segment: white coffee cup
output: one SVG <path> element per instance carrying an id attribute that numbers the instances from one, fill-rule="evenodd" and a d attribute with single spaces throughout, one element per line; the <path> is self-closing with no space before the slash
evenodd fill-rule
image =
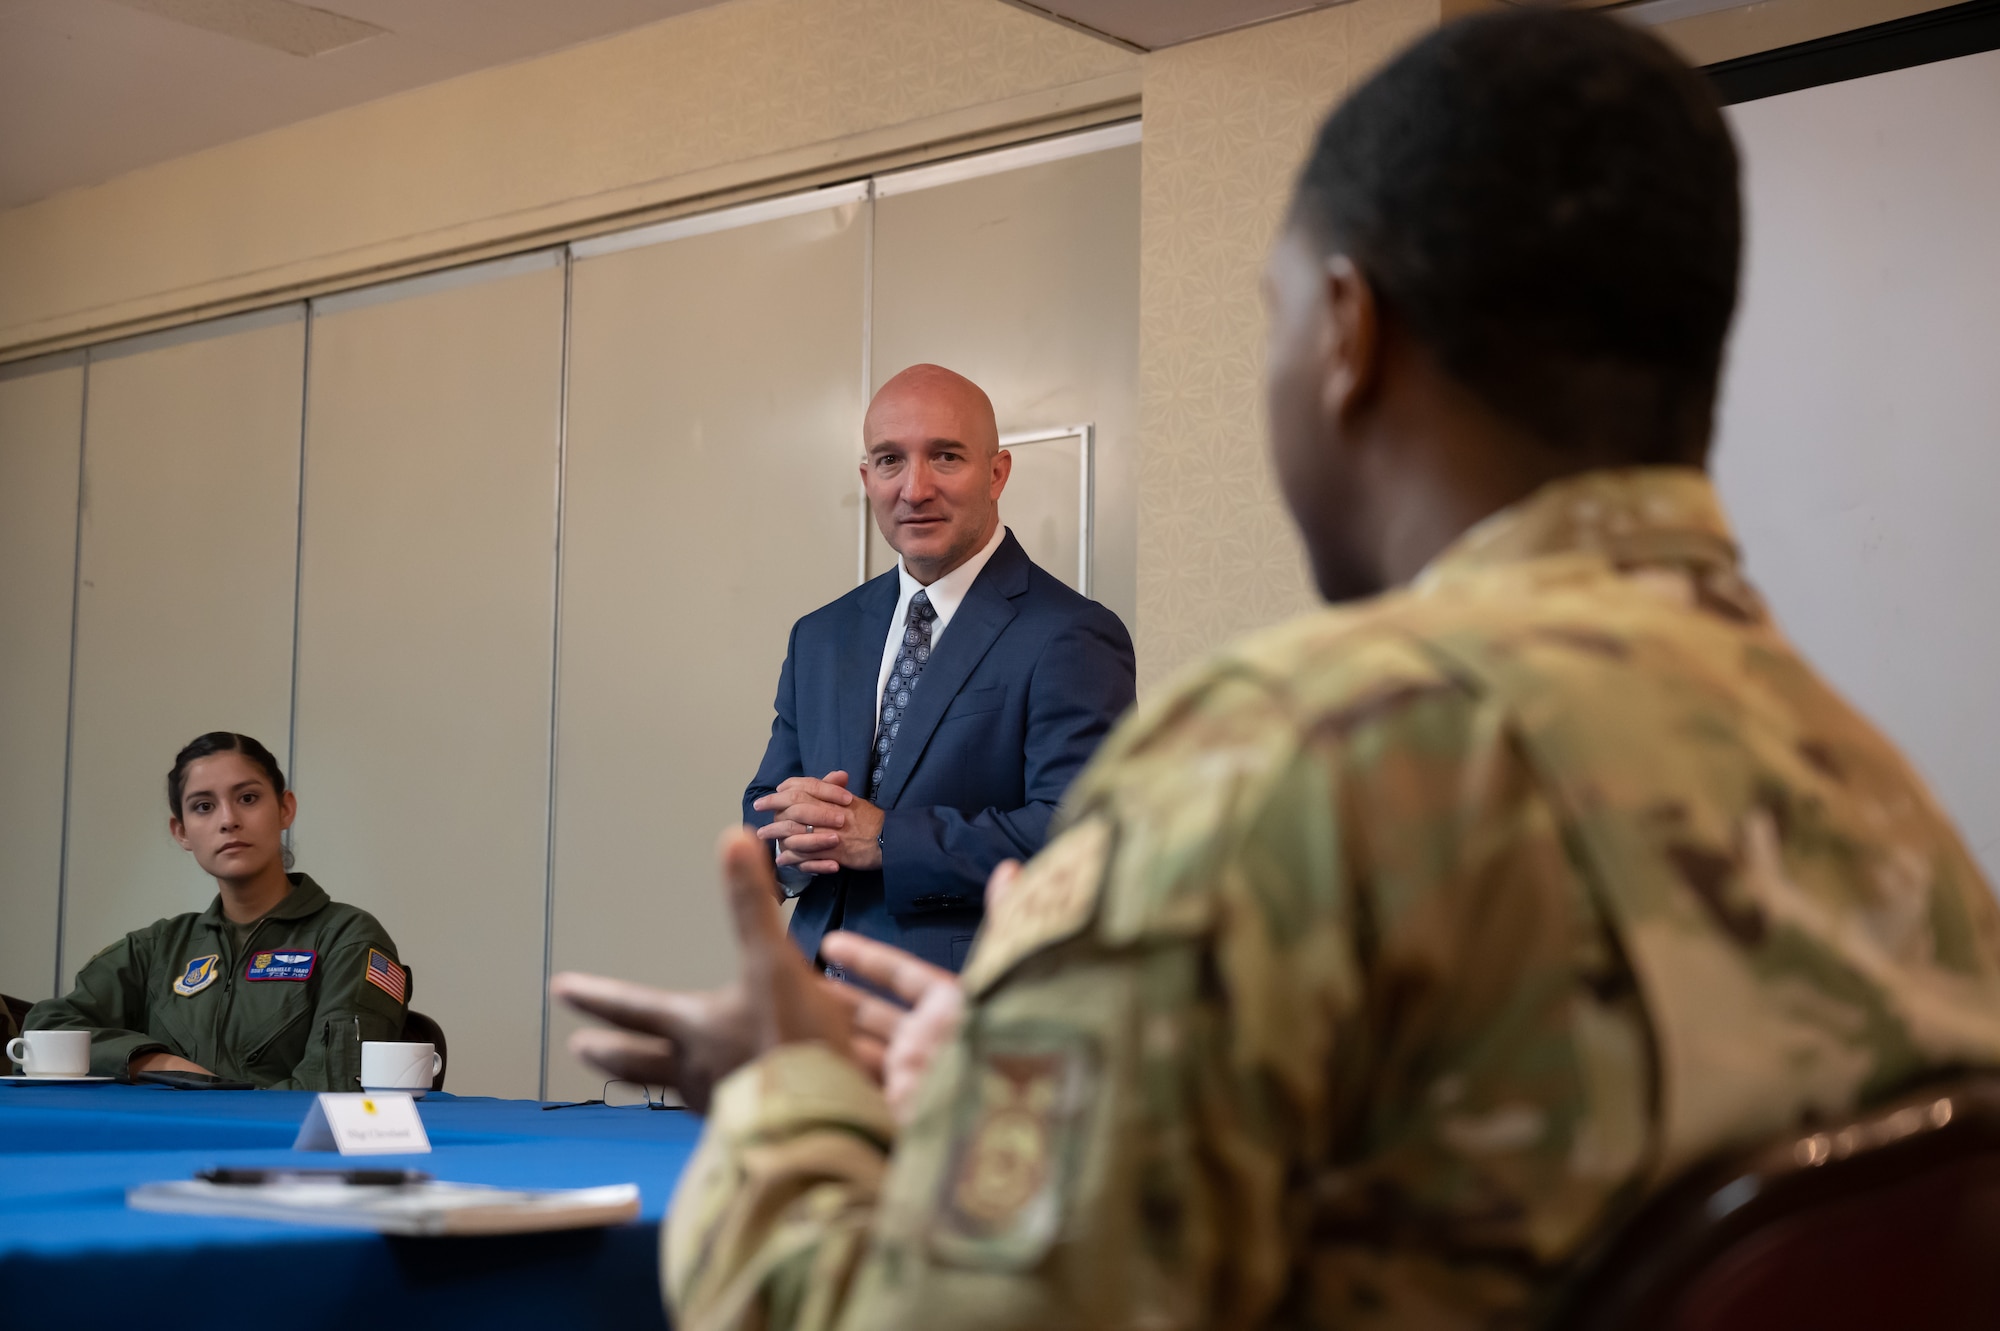
<path id="1" fill-rule="evenodd" d="M 442 1070 L 443 1060 L 431 1042 L 389 1042 L 363 1041 L 362 1046 L 361 1084 L 365 1091 L 406 1090 L 419 1098 L 430 1089 L 437 1074 Z"/>
<path id="2" fill-rule="evenodd" d="M 80 1077 L 89 1074 L 91 1032 L 84 1030 L 36 1030 L 9 1041 L 6 1051 L 8 1058 L 20 1065 L 24 1073 L 31 1076 Z"/>

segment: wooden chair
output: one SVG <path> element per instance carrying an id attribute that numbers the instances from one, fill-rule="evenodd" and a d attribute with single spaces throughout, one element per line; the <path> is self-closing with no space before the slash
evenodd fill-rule
<path id="1" fill-rule="evenodd" d="M 1800 1131 L 1759 1149 L 1700 1168 L 1643 1205 L 1635 1218 L 1586 1259 L 1550 1325 L 1558 1331 L 1775 1331 L 1793 1326 L 1821 1331 L 1989 1331 L 2000 1326 L 2000 1078 L 1989 1074 L 1940 1083 L 1816 1131 Z"/>
<path id="2" fill-rule="evenodd" d="M 448 1070 L 448 1052 L 445 1034 L 440 1024 L 434 1019 L 413 1009 L 408 1009 L 401 1038 L 405 1041 L 432 1043 L 440 1059 L 440 1068 L 433 1081 L 432 1090 L 443 1091 Z"/>

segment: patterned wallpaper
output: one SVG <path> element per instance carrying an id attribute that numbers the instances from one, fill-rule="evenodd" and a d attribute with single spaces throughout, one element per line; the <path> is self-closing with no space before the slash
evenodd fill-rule
<path id="1" fill-rule="evenodd" d="M 1315 603 L 1302 553 L 1275 490 L 1266 461 L 1261 400 L 1262 315 L 1257 285 L 1263 257 L 1288 197 L 1291 180 L 1320 118 L 1342 91 L 1439 19 L 1439 0 L 1357 0 L 1349 4 L 1151 54 L 1145 67 L 1141 287 L 1141 460 L 1138 499 L 1138 666 L 1141 691 L 1238 633 L 1285 618 Z"/>

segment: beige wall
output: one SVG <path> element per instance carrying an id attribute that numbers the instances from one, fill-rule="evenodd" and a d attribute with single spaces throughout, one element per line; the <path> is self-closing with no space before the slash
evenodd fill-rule
<path id="1" fill-rule="evenodd" d="M 1275 492 L 1265 460 L 1260 382 L 1263 333 L 1257 283 L 1262 260 L 1288 199 L 1291 182 L 1319 119 L 1346 89 L 1438 19 L 1438 0 L 1358 0 L 1354 3 L 1151 54 L 1145 68 L 1141 287 L 1138 667 L 1141 691 L 1242 631 L 1279 620 L 1315 603 L 1299 545 Z"/>
<path id="2" fill-rule="evenodd" d="M 0 351 L 74 342 L 98 327 L 127 327 L 477 253 L 623 216 L 830 173 L 842 162 L 887 160 L 1096 114 L 1142 90 L 1145 115 L 1137 634 L 1142 688 L 1240 631 L 1281 618 L 1313 603 L 1297 546 L 1267 477 L 1258 394 L 1262 332 L 1255 275 L 1314 123 L 1350 83 L 1438 18 L 1441 0 L 1365 0 L 1140 57 L 991 0 L 738 0 L 582 47 L 371 103 L 0 214 Z"/>
<path id="3" fill-rule="evenodd" d="M 80 352 L 0 375 L 0 570 L 0 718 L 0 901 L 4 901 L 4 927 L 0 927 L 0 991 L 34 1001 L 49 995 L 55 982 L 54 944 L 58 931 L 71 657 L 71 638 L 84 377 Z"/>
<path id="4" fill-rule="evenodd" d="M 356 278 L 430 256 L 513 243 L 596 219 L 822 170 L 1125 99 L 1137 94 L 1140 57 L 992 0 L 737 0 L 542 58 L 477 73 L 205 151 L 0 214 L 0 352 L 161 315 Z"/>
<path id="5" fill-rule="evenodd" d="M 1366 0 L 1141 58 L 991 0 L 737 0 L 548 58 L 459 79 L 192 156 L 0 216 L 0 358 L 131 328 L 344 287 L 659 215 L 713 207 L 720 198 L 771 193 L 1129 114 L 1144 91 L 1136 458 L 1137 637 L 1142 687 L 1232 635 L 1311 604 L 1296 543 L 1266 479 L 1258 390 L 1262 332 L 1256 274 L 1314 122 L 1352 80 L 1436 19 L 1439 0 Z M 315 789 L 325 774 L 301 726 L 301 783 Z M 115 922 L 74 917 L 74 947 L 105 934 Z M 286 432 L 295 462 L 297 353 Z M 295 517 L 296 486 L 265 510 Z M 283 715 L 248 728 L 280 740 Z M 159 841 L 153 814 L 129 829 Z M 175 743 L 202 725 L 171 723 Z"/>

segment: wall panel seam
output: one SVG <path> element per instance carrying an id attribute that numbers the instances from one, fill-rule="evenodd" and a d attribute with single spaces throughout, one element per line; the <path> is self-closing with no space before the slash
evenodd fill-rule
<path id="1" fill-rule="evenodd" d="M 860 345 L 861 401 L 865 410 L 873 394 L 872 372 L 874 254 L 877 181 L 872 178 L 867 182 L 863 239 L 861 330 Z M 865 486 L 857 479 L 856 490 L 858 498 L 857 555 L 856 586 L 865 583 L 869 577 L 868 565 L 871 511 Z"/>
<path id="2" fill-rule="evenodd" d="M 312 304 L 306 303 L 302 352 L 296 502 L 291 673 L 285 763 L 291 788 L 296 793 L 298 786 L 299 761 L 297 743 L 298 737 L 300 658 L 302 611 L 304 532 L 306 489 L 306 456 L 309 425 L 313 334 L 317 313 Z M 287 829 L 285 843 L 288 850 L 293 845 L 291 829 Z"/>
<path id="3" fill-rule="evenodd" d="M 552 556 L 552 627 L 549 683 L 550 687 L 543 957 L 542 961 L 540 1050 L 537 1098 L 548 1099 L 552 1007 L 548 988 L 552 978 L 555 905 L 557 786 L 560 708 L 564 544 L 574 261 L 574 251 L 563 251 L 563 283 L 555 480 L 555 526 Z"/>
<path id="4" fill-rule="evenodd" d="M 81 563 L 86 495 L 85 463 L 87 450 L 91 355 L 85 353 L 80 376 L 79 441 L 72 572 L 72 598 L 69 648 L 63 793 L 59 847 L 54 970 L 52 997 L 64 994 L 63 967 L 69 862 L 70 821 L 76 717 L 76 688 L 80 613 Z"/>

